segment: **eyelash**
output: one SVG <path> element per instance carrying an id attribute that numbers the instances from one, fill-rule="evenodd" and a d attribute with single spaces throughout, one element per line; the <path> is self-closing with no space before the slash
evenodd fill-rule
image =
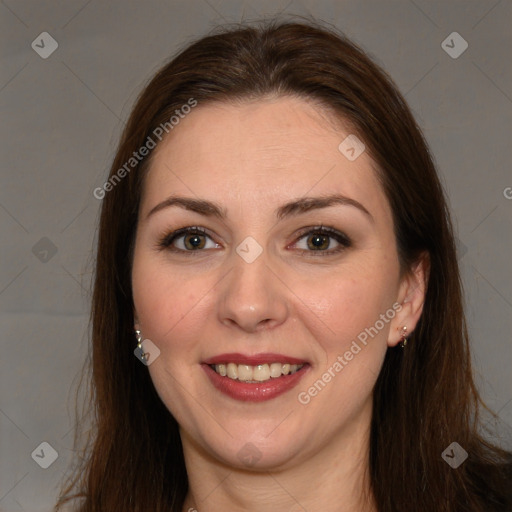
<path id="1" fill-rule="evenodd" d="M 327 227 L 321 225 L 304 228 L 299 235 L 296 240 L 291 246 L 296 245 L 299 241 L 308 236 L 314 234 L 327 236 L 335 240 L 339 245 L 337 248 L 324 250 L 313 250 L 297 249 L 302 254 L 306 254 L 313 257 L 320 256 L 327 256 L 339 253 L 352 246 L 352 242 L 348 236 L 341 232 L 333 228 Z M 176 253 L 191 255 L 202 252 L 204 250 L 185 250 L 172 247 L 172 244 L 178 239 L 189 234 L 199 234 L 212 239 L 205 229 L 198 226 L 191 226 L 179 229 L 167 234 L 160 239 L 157 246 L 160 249 L 166 249 Z"/>

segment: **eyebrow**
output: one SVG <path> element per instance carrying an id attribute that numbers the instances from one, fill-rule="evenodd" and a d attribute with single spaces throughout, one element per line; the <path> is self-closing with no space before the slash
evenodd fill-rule
<path id="1" fill-rule="evenodd" d="M 293 215 L 302 214 L 313 210 L 325 208 L 332 206 L 338 205 L 355 207 L 362 212 L 374 223 L 374 218 L 366 208 L 359 202 L 351 198 L 338 194 L 318 197 L 306 197 L 297 199 L 287 203 L 280 207 L 276 211 L 276 217 L 280 220 Z M 226 218 L 227 214 L 226 210 L 216 203 L 208 200 L 189 198 L 177 196 L 171 196 L 153 207 L 147 215 L 146 220 L 155 213 L 169 207 L 176 206 L 206 216 L 216 217 L 222 220 Z"/>

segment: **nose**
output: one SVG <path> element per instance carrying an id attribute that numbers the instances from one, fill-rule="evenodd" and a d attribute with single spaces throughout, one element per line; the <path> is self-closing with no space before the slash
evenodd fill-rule
<path id="1" fill-rule="evenodd" d="M 284 323 L 289 313 L 289 308 L 286 298 L 286 291 L 284 286 L 269 266 L 264 253 L 255 260 L 249 264 L 237 255 L 233 255 L 234 260 L 234 267 L 220 283 L 221 288 L 218 299 L 218 313 L 219 321 L 227 326 L 236 327 L 246 332 L 257 332 L 262 330 L 274 328 Z"/>

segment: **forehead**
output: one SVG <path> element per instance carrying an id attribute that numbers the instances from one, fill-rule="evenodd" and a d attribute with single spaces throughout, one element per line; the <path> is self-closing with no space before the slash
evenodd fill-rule
<path id="1" fill-rule="evenodd" d="M 374 169 L 375 164 L 366 151 L 351 162 L 337 147 L 352 133 L 347 124 L 333 117 L 315 103 L 294 97 L 277 97 L 234 104 L 222 103 L 200 104 L 175 127 L 156 149 L 146 178 L 142 204 L 145 209 L 173 194 L 223 201 L 229 212 L 229 203 L 237 200 L 245 205 L 260 208 L 309 195 L 346 194 L 363 203 L 369 203 L 377 215 L 387 215 L 389 208 Z"/>

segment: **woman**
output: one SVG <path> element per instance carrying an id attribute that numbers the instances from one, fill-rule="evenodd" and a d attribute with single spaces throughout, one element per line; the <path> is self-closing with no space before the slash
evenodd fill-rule
<path id="1" fill-rule="evenodd" d="M 92 312 L 92 359 L 95 424 L 80 467 L 60 503 L 66 503 L 74 486 L 84 500 L 79 511 L 293 510 L 356 511 L 511 511 L 509 454 L 481 438 L 477 431 L 480 399 L 473 383 L 453 232 L 443 192 L 425 141 L 408 108 L 392 81 L 363 51 L 341 35 L 314 25 L 275 22 L 223 32 L 196 41 L 165 66 L 142 92 L 128 122 L 107 182 L 94 193 L 103 199 Z"/>

